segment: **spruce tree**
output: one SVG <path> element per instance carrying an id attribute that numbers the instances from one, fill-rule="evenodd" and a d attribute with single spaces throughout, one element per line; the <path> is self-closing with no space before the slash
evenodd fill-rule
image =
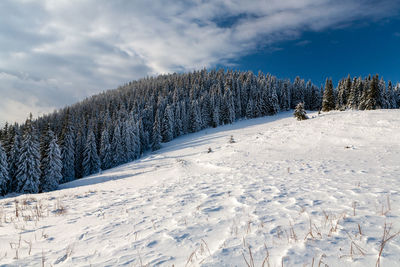
<path id="1" fill-rule="evenodd" d="M 325 89 L 324 92 L 322 106 L 322 111 L 326 112 L 334 109 L 335 107 L 335 101 L 333 89 L 332 80 L 328 79 L 326 79 Z"/>
<path id="2" fill-rule="evenodd" d="M 61 147 L 62 169 L 62 179 L 59 183 L 63 183 L 71 181 L 75 179 L 75 151 L 74 132 L 71 121 L 70 122 L 69 114 L 67 114 L 62 131 L 61 138 Z"/>
<path id="3" fill-rule="evenodd" d="M 87 139 L 84 151 L 84 155 L 82 166 L 83 164 L 83 176 L 87 176 L 96 173 L 100 170 L 100 160 L 97 152 L 96 141 L 95 136 L 92 129 L 89 128 L 88 132 Z"/>
<path id="4" fill-rule="evenodd" d="M 189 128 L 191 133 L 198 132 L 201 128 L 201 119 L 198 102 L 197 100 L 192 102 L 190 113 L 190 117 Z"/>
<path id="5" fill-rule="evenodd" d="M 161 129 L 162 141 L 164 142 L 168 142 L 172 140 L 173 138 L 173 124 L 174 126 L 173 118 L 173 114 L 170 105 L 168 105 L 165 110 L 164 113 L 163 119 L 161 125 Z"/>
<path id="6" fill-rule="evenodd" d="M 304 120 L 308 119 L 308 115 L 307 117 L 306 112 L 304 108 L 304 103 L 301 102 L 297 104 L 294 112 L 294 117 L 298 118 L 296 119 L 299 120 Z"/>
<path id="7" fill-rule="evenodd" d="M 18 163 L 17 179 L 18 181 L 18 191 L 22 193 L 38 193 L 41 173 L 40 168 L 40 157 L 39 144 L 34 126 L 32 120 L 32 115 L 31 113 L 25 124 L 23 139 L 21 149 L 20 157 Z"/>
<path id="8" fill-rule="evenodd" d="M 100 155 L 101 165 L 101 169 L 105 170 L 111 168 L 112 166 L 112 152 L 111 147 L 110 140 L 107 127 L 104 127 L 104 128 L 101 135 L 100 148 Z"/>
<path id="9" fill-rule="evenodd" d="M 249 118 L 253 118 L 255 117 L 254 110 L 254 105 L 252 100 L 251 98 L 248 102 L 246 109 L 246 118 L 251 119 Z"/>
<path id="10" fill-rule="evenodd" d="M 356 109 L 358 106 L 359 88 L 358 82 L 360 82 L 355 78 L 354 78 L 352 83 L 347 101 L 347 108 L 354 109 Z"/>
<path id="11" fill-rule="evenodd" d="M 13 145 L 10 151 L 10 155 L 8 158 L 9 175 L 10 179 L 8 187 L 10 192 L 14 192 L 17 191 L 18 187 L 17 173 L 18 171 L 18 165 L 21 152 L 21 137 L 20 132 L 18 129 L 15 134 L 14 139 Z"/>
<path id="12" fill-rule="evenodd" d="M 9 178 L 8 167 L 7 158 L 6 153 L 1 144 L 1 141 L 0 143 L 0 195 L 4 195 L 8 193 L 9 192 L 9 188 L 8 188 L 10 177 Z"/>
<path id="13" fill-rule="evenodd" d="M 123 154 L 122 139 L 120 125 L 120 120 L 115 123 L 112 139 L 111 145 L 112 155 L 112 167 L 118 166 L 119 165 L 123 163 L 124 159 L 123 160 L 124 155 Z"/>
<path id="14" fill-rule="evenodd" d="M 380 104 L 380 94 L 378 86 L 378 75 L 374 75 L 376 76 L 373 76 L 371 81 L 369 85 L 369 89 L 367 93 L 367 96 L 365 105 L 365 109 L 370 110 L 376 109 L 381 107 Z"/>
<path id="15" fill-rule="evenodd" d="M 153 134 L 152 138 L 153 142 L 152 146 L 152 150 L 155 151 L 161 148 L 161 138 L 162 140 L 160 126 L 159 110 L 157 110 L 155 117 L 153 128 Z"/>
<path id="16" fill-rule="evenodd" d="M 58 144 L 57 143 L 57 138 L 50 129 L 48 132 L 49 145 L 47 147 L 47 151 L 45 152 L 46 156 L 43 161 L 43 169 L 44 174 L 41 181 L 41 188 L 43 192 L 51 191 L 57 189 L 58 186 L 62 178 L 62 167 L 61 152 Z"/>
<path id="17" fill-rule="evenodd" d="M 76 178 L 80 178 L 84 176 L 83 171 L 83 165 L 82 167 L 84 151 L 86 143 L 86 135 L 84 132 L 84 128 L 85 130 L 86 126 L 80 126 L 79 130 L 76 136 L 75 143 L 75 165 L 74 163 L 75 169 L 75 174 Z"/>

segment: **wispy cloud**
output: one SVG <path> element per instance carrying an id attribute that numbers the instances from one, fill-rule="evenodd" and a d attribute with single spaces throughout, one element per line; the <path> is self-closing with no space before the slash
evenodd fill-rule
<path id="1" fill-rule="evenodd" d="M 311 41 L 309 40 L 304 40 L 300 41 L 294 44 L 297 46 L 305 46 L 311 43 Z"/>
<path id="2" fill-rule="evenodd" d="M 305 31 L 319 31 L 332 27 L 336 27 L 362 19 L 378 19 L 386 16 L 388 10 L 398 7 L 396 1 L 381 1 L 361 0 L 290 0 L 286 1 L 274 0 L 256 0 L 244 3 L 238 0 L 193 1 L 180 1 L 168 0 L 152 1 L 140 0 L 136 1 L 120 0 L 115 1 L 97 0 L 78 1 L 62 0 L 25 1 L 21 0 L 5 0 L 0 2 L 0 93 L 8 97 L 1 99 L 0 121 L 22 120 L 28 111 L 45 112 L 77 100 L 83 97 L 105 89 L 114 88 L 121 83 L 148 75 L 170 72 L 191 70 L 223 63 L 230 64 L 232 60 L 266 45 L 275 43 L 282 40 L 298 38 Z"/>

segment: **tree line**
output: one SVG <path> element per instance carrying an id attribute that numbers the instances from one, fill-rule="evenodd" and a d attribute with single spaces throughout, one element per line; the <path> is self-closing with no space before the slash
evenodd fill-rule
<path id="1" fill-rule="evenodd" d="M 60 183 L 67 182 L 138 159 L 147 151 L 160 149 L 163 142 L 168 142 L 179 136 L 199 131 L 206 128 L 232 123 L 238 119 L 260 117 L 295 108 L 298 103 L 304 103 L 305 109 L 328 111 L 336 109 L 357 109 L 398 108 L 400 104 L 400 85 L 395 86 L 389 81 L 387 85 L 378 75 L 354 78 L 348 77 L 340 81 L 335 89 L 331 79 L 327 79 L 324 88 L 316 86 L 312 82 L 296 77 L 293 81 L 278 78 L 269 74 L 226 70 L 204 70 L 180 74 L 171 74 L 145 78 L 130 82 L 114 90 L 109 90 L 34 120 L 31 114 L 24 124 L 6 124 L 0 132 L 0 195 L 12 192 L 33 193 L 55 190 Z"/>

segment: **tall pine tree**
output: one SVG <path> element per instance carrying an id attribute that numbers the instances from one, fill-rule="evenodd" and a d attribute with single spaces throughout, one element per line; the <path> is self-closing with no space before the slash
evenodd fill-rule
<path id="1" fill-rule="evenodd" d="M 100 148 L 100 155 L 101 165 L 101 169 L 105 170 L 111 168 L 112 166 L 112 154 L 110 140 L 107 127 L 104 127 L 104 128 L 101 135 Z"/>
<path id="2" fill-rule="evenodd" d="M 96 141 L 95 136 L 92 129 L 90 127 L 88 131 L 87 139 L 84 151 L 84 155 L 82 166 L 83 164 L 83 176 L 87 176 L 96 173 L 100 170 L 100 160 L 97 151 Z"/>
<path id="3" fill-rule="evenodd" d="M 152 139 L 153 139 L 152 149 L 153 151 L 157 150 L 161 148 L 161 142 L 162 138 L 161 135 L 159 110 L 157 110 L 155 117 L 153 128 L 153 135 Z"/>
<path id="4" fill-rule="evenodd" d="M 17 173 L 18 171 L 18 165 L 21 152 L 21 138 L 20 131 L 21 130 L 17 129 L 14 136 L 14 140 L 13 145 L 10 151 L 10 156 L 8 157 L 9 175 L 10 179 L 8 189 L 9 187 L 10 192 L 14 192 L 17 191 L 18 187 Z"/>
<path id="5" fill-rule="evenodd" d="M 38 193 L 41 173 L 40 168 L 40 159 L 39 144 L 36 132 L 32 122 L 32 113 L 26 121 L 24 129 L 23 141 L 22 143 L 20 157 L 18 163 L 17 179 L 18 181 L 18 191 L 22 193 Z"/>
<path id="6" fill-rule="evenodd" d="M 10 177 L 9 178 L 8 167 L 7 158 L 6 153 L 1 144 L 1 141 L 0 143 L 0 195 L 4 195 L 9 192 L 8 188 Z"/>
<path id="7" fill-rule="evenodd" d="M 322 111 L 326 112 L 334 109 L 335 107 L 335 101 L 333 87 L 332 80 L 330 79 L 326 79 L 325 89 L 324 92 L 322 106 Z"/>
<path id="8" fill-rule="evenodd" d="M 65 120 L 61 136 L 61 147 L 62 169 L 62 178 L 61 183 L 66 182 L 72 181 L 75 177 L 75 152 L 74 131 L 70 119 L 68 112 Z"/>
<path id="9" fill-rule="evenodd" d="M 376 76 L 373 76 L 369 86 L 369 89 L 367 93 L 367 98 L 366 100 L 365 109 L 370 110 L 376 109 L 381 107 L 380 90 L 379 92 L 378 81 L 379 83 L 378 75 L 374 75 Z"/>
<path id="10" fill-rule="evenodd" d="M 51 130 L 49 130 L 47 135 L 49 140 L 49 143 L 47 147 L 47 151 L 45 153 L 46 156 L 43 161 L 43 167 L 42 169 L 44 173 L 42 177 L 41 184 L 41 191 L 46 192 L 51 191 L 57 189 L 58 186 L 62 178 L 62 167 L 61 152 L 59 146 L 57 142 L 57 138 Z"/>

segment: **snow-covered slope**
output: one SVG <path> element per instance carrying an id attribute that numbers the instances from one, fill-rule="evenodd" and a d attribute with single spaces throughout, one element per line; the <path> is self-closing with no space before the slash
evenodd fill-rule
<path id="1" fill-rule="evenodd" d="M 354 266 L 374 266 L 380 253 L 382 237 L 389 238 L 400 229 L 400 110 L 381 110 L 359 112 L 353 111 L 312 114 L 312 119 L 299 122 L 288 112 L 275 116 L 242 121 L 229 125 L 181 137 L 167 144 L 160 150 L 132 163 L 83 179 L 62 185 L 62 189 L 51 193 L 4 198 L 0 200 L 0 265 L 11 266 L 51 266 L 114 266 L 118 265 L 137 266 L 149 265 L 172 266 L 251 266 L 301 266 L 305 265 Z M 384 244 L 380 261 L 383 266 L 396 266 L 400 261 L 400 236 L 394 236 Z"/>

